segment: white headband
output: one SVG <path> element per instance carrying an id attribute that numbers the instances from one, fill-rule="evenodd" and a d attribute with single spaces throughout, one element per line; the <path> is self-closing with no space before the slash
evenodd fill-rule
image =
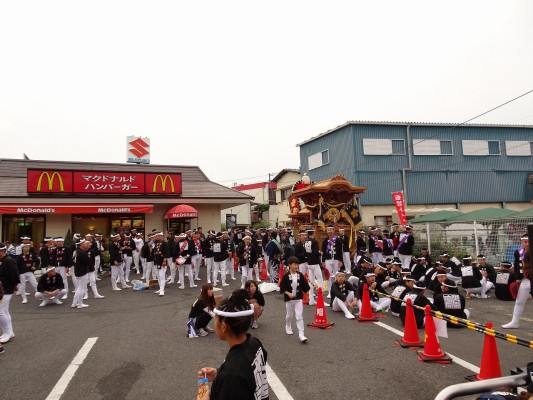
<path id="1" fill-rule="evenodd" d="M 236 317 L 249 316 L 253 314 L 254 312 L 254 308 L 253 304 L 250 304 L 250 309 L 241 311 L 233 312 L 222 311 L 215 308 L 214 311 L 215 314 L 220 316 L 227 317 Z"/>
<path id="2" fill-rule="evenodd" d="M 0 251 L 6 250 L 7 248 L 8 247 L 4 246 L 0 248 Z"/>

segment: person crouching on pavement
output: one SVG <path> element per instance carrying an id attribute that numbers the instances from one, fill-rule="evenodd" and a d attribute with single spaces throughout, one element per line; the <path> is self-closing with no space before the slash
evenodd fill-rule
<path id="1" fill-rule="evenodd" d="M 67 292 L 64 286 L 64 283 L 61 275 L 57 274 L 54 266 L 47 267 L 46 273 L 41 276 L 38 283 L 37 288 L 37 292 L 34 294 L 37 299 L 42 301 L 39 306 L 41 307 L 45 306 L 51 302 L 58 304 L 63 304 L 60 300 Z"/>
<path id="2" fill-rule="evenodd" d="M 249 298 L 248 296 L 248 300 L 254 307 L 254 314 L 252 326 L 251 325 L 252 329 L 258 329 L 258 324 L 257 320 L 262 313 L 265 305 L 265 300 L 263 295 L 261 291 L 259 290 L 257 282 L 253 280 L 248 280 L 245 284 L 244 289 L 248 292 Z"/>
<path id="3" fill-rule="evenodd" d="M 345 280 L 345 274 L 342 270 L 336 273 L 335 280 L 331 288 L 331 304 L 332 310 L 336 312 L 343 311 L 346 318 L 349 319 L 354 319 L 355 317 L 350 311 L 357 303 L 355 296 L 356 289 L 352 284 Z"/>
<path id="4" fill-rule="evenodd" d="M 287 263 L 289 268 L 289 272 L 283 275 L 280 286 L 280 293 L 284 293 L 284 299 L 286 307 L 286 323 L 285 330 L 288 335 L 292 335 L 293 333 L 291 323 L 293 317 L 295 316 L 296 320 L 296 324 L 299 332 L 299 338 L 302 343 L 307 343 L 307 339 L 304 335 L 303 306 L 303 292 L 309 292 L 310 288 L 308 283 L 303 274 L 298 271 L 299 263 L 299 259 L 293 255 L 287 259 Z"/>
<path id="5" fill-rule="evenodd" d="M 215 331 L 207 325 L 214 316 L 215 301 L 212 284 L 204 284 L 201 289 L 201 293 L 197 300 L 193 304 L 188 318 L 194 320 L 194 327 L 200 337 L 206 336 Z"/>

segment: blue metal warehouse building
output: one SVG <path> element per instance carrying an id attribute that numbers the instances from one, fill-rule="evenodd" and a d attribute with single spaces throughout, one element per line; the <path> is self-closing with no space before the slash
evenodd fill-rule
<path id="1" fill-rule="evenodd" d="M 320 181 L 341 174 L 356 186 L 368 186 L 367 191 L 360 197 L 365 223 L 382 225 L 396 219 L 390 192 L 403 190 L 406 198 L 408 218 L 440 209 L 456 208 L 466 212 L 485 207 L 509 208 L 518 211 L 528 208 L 533 197 L 533 126 L 483 125 L 462 125 L 450 124 L 350 121 L 299 144 L 301 172 L 307 172 L 313 181 Z"/>

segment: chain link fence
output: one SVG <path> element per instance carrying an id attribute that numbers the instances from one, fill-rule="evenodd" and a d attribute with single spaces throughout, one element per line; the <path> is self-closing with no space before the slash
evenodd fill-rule
<path id="1" fill-rule="evenodd" d="M 415 254 L 419 254 L 422 247 L 428 248 L 434 259 L 438 259 L 438 254 L 444 251 L 460 259 L 466 254 L 470 254 L 474 258 L 479 254 L 485 255 L 488 263 L 496 266 L 503 260 L 514 261 L 514 251 L 520 247 L 520 239 L 527 231 L 527 225 L 533 223 L 533 217 L 522 218 L 492 219 L 455 223 L 451 222 L 427 223 L 413 224 L 416 241 Z"/>

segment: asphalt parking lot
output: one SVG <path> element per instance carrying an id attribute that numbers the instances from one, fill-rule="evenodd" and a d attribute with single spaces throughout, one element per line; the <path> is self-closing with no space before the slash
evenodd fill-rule
<path id="1" fill-rule="evenodd" d="M 135 292 L 129 289 L 113 293 L 107 275 L 99 283 L 100 292 L 106 299 L 89 299 L 87 309 L 70 309 L 72 293 L 64 304 L 38 307 L 39 302 L 32 298 L 28 304 L 22 304 L 19 295 L 12 298 L 11 311 L 16 338 L 5 346 L 5 353 L 0 355 L 2 399 L 46 399 L 50 394 L 84 344 L 91 338 L 94 343 L 60 399 L 194 399 L 196 395 L 196 373 L 203 366 L 219 366 L 228 350 L 227 345 L 212 334 L 202 338 L 188 339 L 185 334 L 187 317 L 192 303 L 199 293 L 200 284 L 205 282 L 205 269 L 198 288 L 179 290 L 177 284 L 167 288 L 165 297 L 159 297 L 151 291 Z M 268 352 L 268 364 L 280 382 L 271 387 L 271 399 L 319 399 L 323 397 L 334 399 L 379 398 L 388 399 L 431 399 L 445 386 L 464 382 L 465 376 L 473 374 L 471 368 L 479 367 L 483 344 L 483 335 L 467 329 L 449 330 L 449 338 L 440 338 L 442 349 L 464 361 L 445 365 L 419 362 L 414 351 L 397 347 L 393 342 L 400 337 L 393 330 L 404 331 L 399 319 L 388 315 L 376 324 L 347 320 L 342 314 L 326 309 L 328 320 L 336 324 L 329 330 L 306 329 L 307 345 L 300 344 L 296 335 L 288 337 L 284 331 L 285 310 L 282 295 L 271 293 L 265 295 L 267 304 L 258 329 L 250 331 L 261 340 Z M 500 324 L 508 322 L 514 305 L 491 298 L 487 300 L 467 300 L 467 307 L 472 311 L 471 320 L 481 323 L 492 321 L 498 331 Z M 533 361 L 532 349 L 498 340 L 498 351 L 503 374 L 508 375 L 510 369 Z M 533 302 L 526 305 L 520 328 L 509 332 L 527 340 L 533 340 Z M 305 306 L 304 311 L 305 323 L 311 323 L 315 316 L 315 307 Z M 236 274 L 237 280 L 223 290 L 225 295 L 239 287 L 240 275 Z"/>

